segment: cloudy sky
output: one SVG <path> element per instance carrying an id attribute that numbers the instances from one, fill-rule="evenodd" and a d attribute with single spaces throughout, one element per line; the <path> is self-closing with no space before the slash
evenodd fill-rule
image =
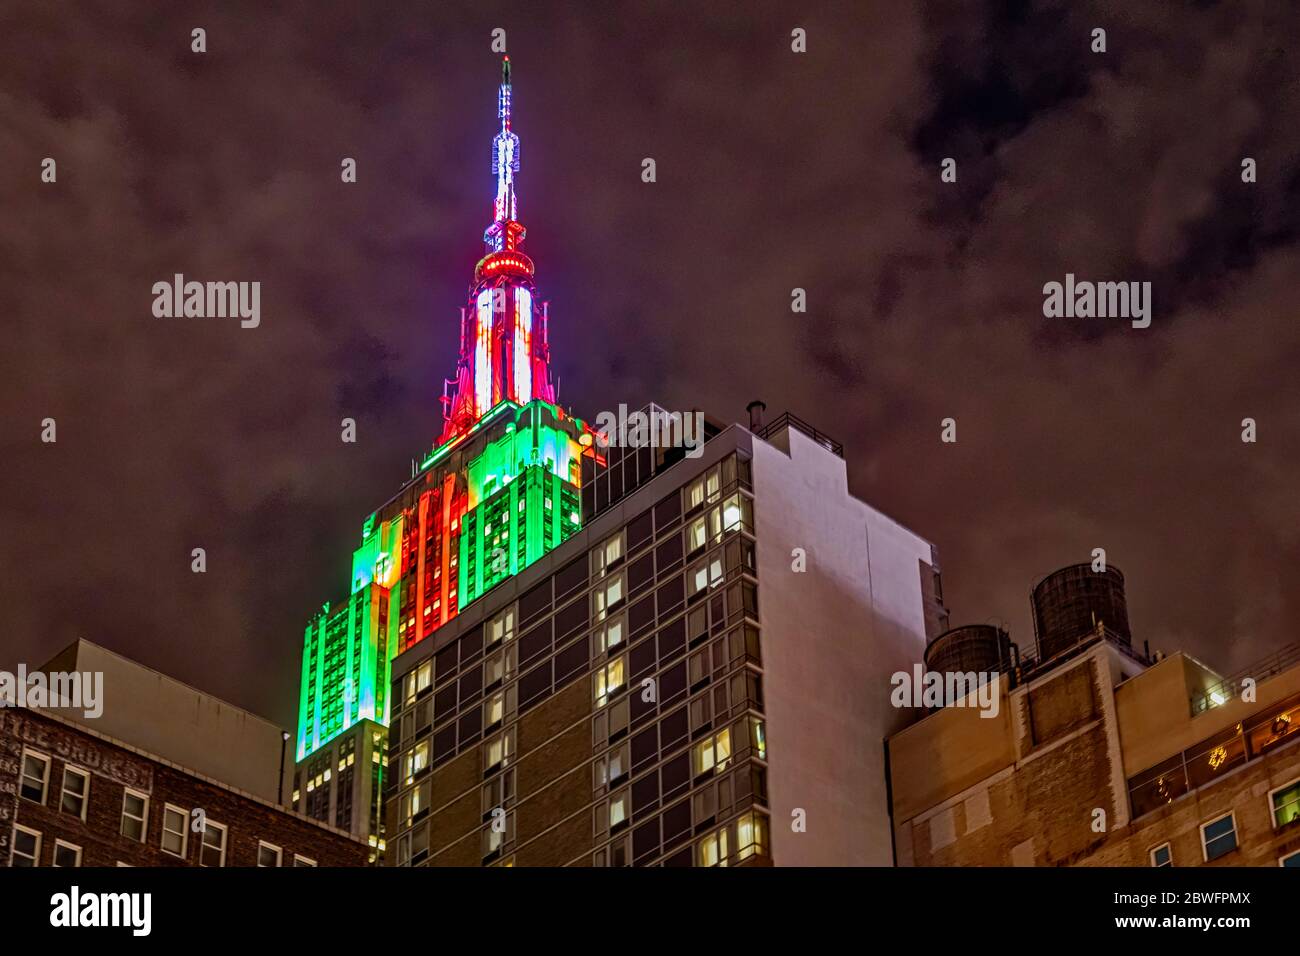
<path id="1" fill-rule="evenodd" d="M 1234 671 L 1292 641 L 1300 607 L 1300 334 L 1296 325 L 1300 208 L 1299 9 L 1282 3 L 844 3 L 366 4 L 347 14 L 301 2 L 273 14 L 261 3 L 80 4 L 9 3 L 0 10 L 0 666 L 37 662 L 83 636 L 288 725 L 294 720 L 302 626 L 321 603 L 342 597 L 363 518 L 395 492 L 439 431 L 442 380 L 453 373 L 460 311 L 491 209 L 490 151 L 498 69 L 489 34 L 504 27 L 515 72 L 515 127 L 522 140 L 520 212 L 547 300 L 561 401 L 581 415 L 652 400 L 740 421 L 750 398 L 799 414 L 844 443 L 854 492 L 937 544 L 954 624 L 999 619 L 1029 643 L 1028 591 L 1041 575 L 1101 548 L 1126 573 L 1134 638 Z M 154 318 L 151 286 L 174 275 L 261 282 L 262 324 Z M 1044 319 L 1042 286 L 1069 273 L 1085 279 L 1152 282 L 1155 312 L 1148 330 L 1114 319 Z M 358 443 L 339 442 L 343 416 L 358 420 Z M 341 158 L 356 158 L 359 182 L 340 182 Z M 191 548 L 207 549 L 207 574 L 190 572 Z M 792 288 L 807 289 L 808 312 L 790 312 Z M 192 28 L 207 30 L 207 54 L 190 52 Z M 957 443 L 940 443 L 943 418 L 957 419 Z M 1092 28 L 1106 28 L 1107 53 L 1090 52 Z M 1242 418 L 1258 420 L 1258 442 L 1241 442 Z M 40 182 L 43 158 L 57 159 L 57 183 Z M 958 182 L 940 182 L 943 158 L 957 160 Z M 57 444 L 39 441 L 45 417 L 57 420 Z M 1257 160 L 1258 182 L 1240 181 L 1244 157 Z M 793 28 L 807 30 L 807 53 L 791 52 Z M 656 159 L 657 183 L 640 181 L 643 158 Z"/>

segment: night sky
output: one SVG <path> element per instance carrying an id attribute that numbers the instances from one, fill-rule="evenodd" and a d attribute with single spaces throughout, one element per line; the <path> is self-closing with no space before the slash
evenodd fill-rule
<path id="1" fill-rule="evenodd" d="M 1101 547 L 1126 576 L 1134 638 L 1233 671 L 1294 640 L 1300 612 L 1300 336 L 1296 319 L 1300 208 L 1300 6 L 1278 3 L 524 3 L 292 4 L 3 3 L 0 18 L 0 667 L 37 663 L 82 636 L 289 726 L 295 720 L 303 624 L 325 602 L 342 598 L 363 519 L 397 490 L 440 430 L 442 379 L 454 374 L 459 314 L 491 214 L 490 150 L 500 65 L 489 34 L 504 27 L 514 70 L 515 129 L 521 137 L 520 214 L 549 314 L 561 403 L 583 416 L 653 400 L 739 422 L 751 398 L 800 415 L 844 443 L 853 492 L 937 544 L 953 625 L 1001 619 L 1023 646 L 1032 642 L 1028 595 L 1036 579 Z M 1155 312 L 1148 330 L 1118 319 L 1044 319 L 1042 286 L 1071 272 L 1084 279 L 1152 282 Z M 155 319 L 151 285 L 178 272 L 194 279 L 261 281 L 261 327 L 241 330 L 236 319 Z M 358 443 L 340 442 L 341 418 L 357 419 Z M 207 54 L 190 52 L 191 28 L 207 29 Z M 191 548 L 207 549 L 207 574 L 191 573 Z M 342 158 L 357 159 L 358 183 L 340 182 Z M 57 184 L 40 182 L 42 158 L 57 159 Z M 1107 53 L 1090 52 L 1092 28 L 1107 29 Z M 940 443 L 943 418 L 957 419 L 957 443 Z M 1258 420 L 1258 442 L 1241 442 L 1242 418 Z M 944 157 L 957 159 L 958 182 L 939 181 Z M 43 418 L 57 420 L 57 444 L 40 442 Z M 807 314 L 791 313 L 794 287 L 807 289 Z M 1241 182 L 1242 158 L 1257 160 L 1258 182 Z M 793 28 L 807 30 L 807 53 L 791 52 Z M 656 159 L 657 183 L 640 181 L 644 157 Z"/>

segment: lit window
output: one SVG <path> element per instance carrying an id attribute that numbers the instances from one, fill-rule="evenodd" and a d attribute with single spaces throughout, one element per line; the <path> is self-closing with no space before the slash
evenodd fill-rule
<path id="1" fill-rule="evenodd" d="M 143 842 L 147 831 L 147 820 L 149 799 L 147 795 L 127 789 L 124 793 L 120 831 L 122 835 L 139 842 Z"/>
<path id="2" fill-rule="evenodd" d="M 484 676 L 484 686 L 489 687 L 502 681 L 505 675 L 505 656 L 502 651 L 488 657 L 485 663 Z"/>
<path id="3" fill-rule="evenodd" d="M 617 783 L 626 775 L 629 766 L 628 759 L 628 745 L 625 743 L 620 746 L 599 757 L 594 764 L 594 785 L 597 790 L 602 790 L 609 785 Z"/>
<path id="4" fill-rule="evenodd" d="M 39 865 L 39 859 L 42 837 L 40 832 L 15 824 L 13 836 L 11 865 L 15 867 L 34 867 Z"/>
<path id="5" fill-rule="evenodd" d="M 484 705 L 484 723 L 486 727 L 491 727 L 501 722 L 504 717 L 504 704 L 505 698 L 503 690 L 490 696 Z"/>
<path id="6" fill-rule="evenodd" d="M 489 772 L 498 767 L 505 766 L 511 761 L 514 751 L 514 730 L 512 729 L 494 737 L 486 743 L 483 749 L 485 766 L 485 772 Z"/>
<path id="7" fill-rule="evenodd" d="M 1274 827 L 1281 827 L 1300 819 L 1300 779 L 1272 792 L 1270 796 Z"/>
<path id="8" fill-rule="evenodd" d="M 617 692 L 624 684 L 624 658 L 620 656 L 597 670 L 593 676 L 596 706 L 604 706 L 610 696 Z"/>
<path id="9" fill-rule="evenodd" d="M 282 851 L 280 847 L 268 843 L 264 841 L 259 841 L 257 867 L 281 867 Z"/>
<path id="10" fill-rule="evenodd" d="M 225 861 L 227 831 L 225 826 L 205 819 L 203 829 L 199 865 L 206 867 L 224 867 Z"/>
<path id="11" fill-rule="evenodd" d="M 164 808 L 163 826 L 161 841 L 161 847 L 163 851 L 175 856 L 184 858 L 187 844 L 188 826 L 188 814 L 183 810 L 167 803 Z"/>
<path id="12" fill-rule="evenodd" d="M 72 814 L 85 821 L 90 778 L 88 773 L 73 767 L 65 766 L 63 778 L 61 800 L 61 811 Z"/>
<path id="13" fill-rule="evenodd" d="M 625 638 L 625 620 L 624 615 L 620 614 L 610 618 L 594 632 L 595 651 L 598 655 L 621 645 Z"/>
<path id="14" fill-rule="evenodd" d="M 24 750 L 22 760 L 22 770 L 20 786 L 20 795 L 25 799 L 42 804 L 45 802 L 50 768 L 50 762 L 48 757 L 32 752 Z"/>
<path id="15" fill-rule="evenodd" d="M 603 621 L 610 610 L 623 600 L 624 594 L 624 577 L 621 571 L 620 573 L 609 578 L 592 592 L 593 614 L 595 622 Z"/>
<path id="16" fill-rule="evenodd" d="M 613 796 L 609 801 L 608 816 L 608 824 L 611 831 L 626 823 L 628 818 L 628 791 L 624 790 Z"/>
<path id="17" fill-rule="evenodd" d="M 707 531 L 705 518 L 701 517 L 694 520 L 689 526 L 687 532 L 687 552 L 690 553 L 700 548 L 704 547 L 707 542 Z"/>
<path id="18" fill-rule="evenodd" d="M 409 826 L 415 816 L 429 807 L 431 794 L 431 782 L 427 780 L 416 787 L 405 792 L 400 799 L 399 808 L 399 815 L 402 827 Z"/>
<path id="19" fill-rule="evenodd" d="M 698 845 L 698 865 L 704 867 L 725 866 L 729 855 L 728 844 L 728 832 L 726 827 L 704 837 Z"/>
<path id="20" fill-rule="evenodd" d="M 593 574 L 597 577 L 602 577 L 624 556 L 623 532 L 621 531 L 602 542 L 592 553 L 591 563 Z"/>
<path id="21" fill-rule="evenodd" d="M 691 596 L 707 588 L 717 586 L 722 580 L 724 575 L 721 557 L 716 557 L 709 561 L 704 561 L 692 568 L 690 575 Z"/>
<path id="22" fill-rule="evenodd" d="M 432 662 L 427 660 L 405 677 L 405 700 L 408 705 L 413 702 L 417 694 L 429 686 L 432 678 Z M 406 626 L 404 621 L 401 626 Z"/>
<path id="23" fill-rule="evenodd" d="M 749 813 L 739 818 L 736 824 L 737 840 L 737 860 L 744 860 L 756 854 L 766 854 L 767 838 L 766 820 L 761 814 Z"/>
<path id="24" fill-rule="evenodd" d="M 513 606 L 491 620 L 487 626 L 487 638 L 486 645 L 490 647 L 499 642 L 510 642 L 515 636 L 515 612 Z"/>
<path id="25" fill-rule="evenodd" d="M 1201 826 L 1201 833 L 1204 858 L 1206 863 L 1219 858 L 1237 848 L 1237 838 L 1235 828 L 1235 819 L 1232 812 Z"/>
<path id="26" fill-rule="evenodd" d="M 766 745 L 765 726 L 763 721 L 760 718 L 750 717 L 751 737 L 751 745 L 759 759 L 766 759 Z"/>
<path id="27" fill-rule="evenodd" d="M 418 743 L 405 756 L 404 780 L 408 784 L 412 782 L 416 774 L 424 770 L 429 765 L 430 743 L 427 739 Z"/>
<path id="28" fill-rule="evenodd" d="M 501 851 L 503 847 L 514 840 L 515 816 L 513 812 L 507 812 L 500 808 L 495 808 L 492 813 L 492 822 L 483 830 L 483 855 L 486 857 Z"/>
<path id="29" fill-rule="evenodd" d="M 742 526 L 744 516 L 743 499 L 738 495 L 731 495 L 724 504 L 722 511 L 722 532 L 734 530 Z"/>
<path id="30" fill-rule="evenodd" d="M 724 770 L 728 765 L 731 753 L 730 728 L 725 728 L 712 737 L 697 744 L 694 751 L 695 775 Z"/>
<path id="31" fill-rule="evenodd" d="M 1169 843 L 1165 843 L 1150 850 L 1149 855 L 1150 863 L 1152 867 L 1168 867 L 1172 866 L 1172 851 Z"/>
<path id="32" fill-rule="evenodd" d="M 81 867 L 82 848 L 60 839 L 56 839 L 52 866 L 57 867 Z"/>

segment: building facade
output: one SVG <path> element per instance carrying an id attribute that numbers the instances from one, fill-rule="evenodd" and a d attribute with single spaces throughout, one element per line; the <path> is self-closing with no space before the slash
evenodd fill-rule
<path id="1" fill-rule="evenodd" d="M 244 791 L 45 710 L 0 707 L 0 860 L 11 866 L 360 866 L 366 863 L 368 846 L 346 832 L 314 822 L 258 795 Z"/>
<path id="2" fill-rule="evenodd" d="M 627 476 L 570 540 L 470 605 L 432 637 L 394 659 L 389 771 L 385 799 L 392 865 L 888 865 L 890 845 L 882 740 L 903 718 L 886 705 L 889 675 L 919 655 L 926 638 L 925 582 L 934 576 L 931 546 L 848 494 L 844 461 L 838 453 L 787 420 L 758 437 L 738 425 L 724 429 L 705 444 L 703 454 Z M 641 448 L 609 455 L 615 466 L 637 458 Z"/>
<path id="3" fill-rule="evenodd" d="M 1100 625 L 1095 633 L 1049 634 L 1050 656 L 1003 673 L 998 680 L 999 709 L 991 719 L 972 707 L 948 706 L 931 713 L 889 739 L 890 779 L 898 864 L 919 866 L 1094 865 L 1153 866 L 1300 866 L 1300 647 L 1292 648 L 1246 672 L 1251 681 L 1224 679 L 1183 653 L 1149 660 L 1129 647 L 1126 619 L 1122 634 Z"/>

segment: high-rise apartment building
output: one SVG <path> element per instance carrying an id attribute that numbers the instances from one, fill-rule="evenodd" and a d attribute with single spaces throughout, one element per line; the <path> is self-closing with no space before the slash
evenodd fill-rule
<path id="1" fill-rule="evenodd" d="M 462 317 L 459 364 L 445 402 L 442 436 L 401 491 L 367 519 L 353 563 L 350 598 L 322 611 L 305 635 L 294 801 L 307 814 L 340 822 L 340 802 L 351 799 L 353 825 L 394 865 L 887 864 L 891 859 L 882 738 L 902 723 L 888 703 L 889 675 L 916 660 L 944 616 L 931 545 L 851 496 L 840 446 L 794 418 L 729 426 L 652 406 L 634 414 L 651 428 L 593 428 L 557 405 L 549 371 L 548 307 L 539 301 L 517 208 L 518 138 L 511 129 L 512 88 L 507 60 L 499 93 L 500 130 L 493 143 L 494 214 Z M 381 767 L 364 797 L 346 768 Z"/>
<path id="2" fill-rule="evenodd" d="M 918 659 L 926 640 L 927 601 L 935 576 L 930 545 L 849 494 L 839 447 L 788 417 L 754 433 L 736 424 L 711 437 L 698 458 L 657 455 L 645 449 L 610 449 L 609 466 L 593 465 L 593 482 L 610 481 L 609 498 L 571 539 L 461 612 L 429 640 L 395 659 L 390 767 L 385 795 L 392 865 L 584 865 L 889 864 L 891 853 L 882 743 L 904 718 L 888 704 L 889 675 Z"/>

